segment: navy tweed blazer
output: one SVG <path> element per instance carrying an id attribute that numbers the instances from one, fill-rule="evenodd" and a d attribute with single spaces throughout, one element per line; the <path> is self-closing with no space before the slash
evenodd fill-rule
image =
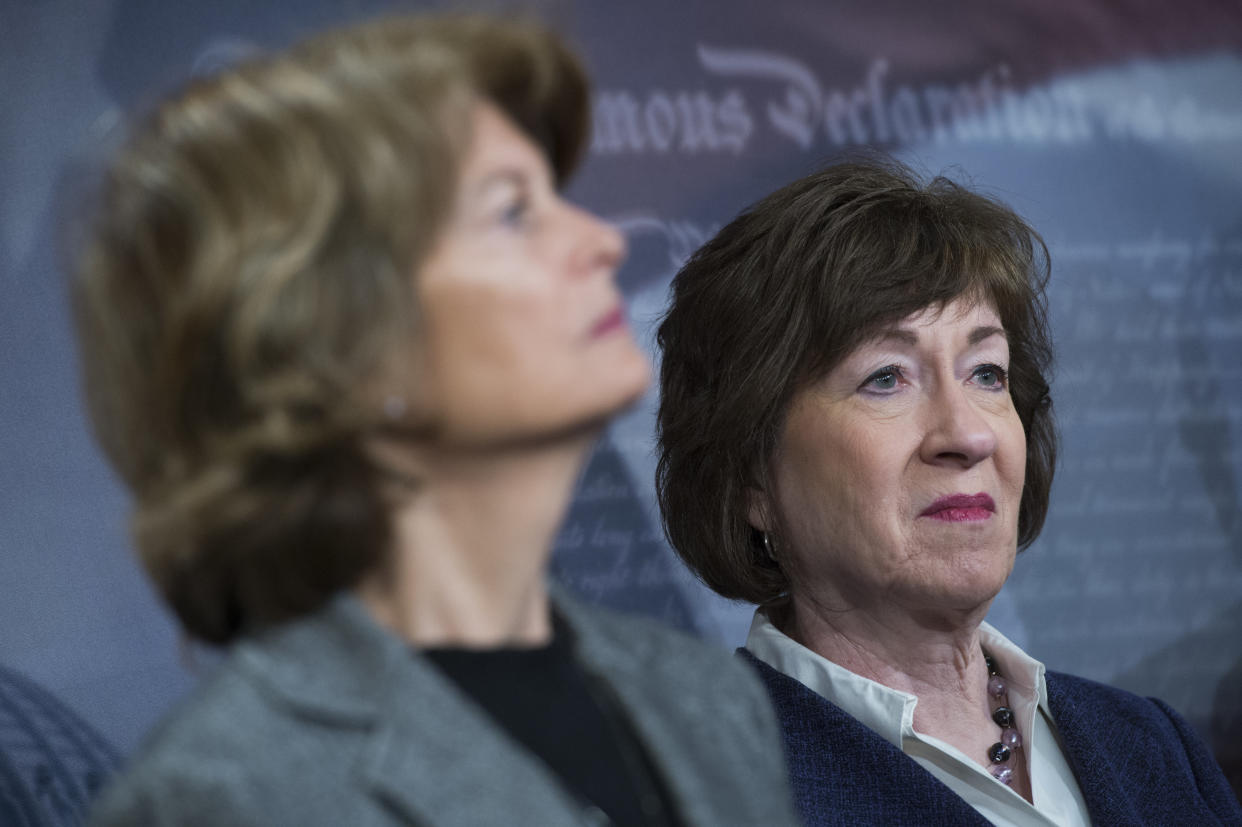
<path id="1" fill-rule="evenodd" d="M 46 689 L 7 667 L 0 666 L 0 827 L 69 827 L 80 823 L 93 797 L 121 763 L 118 754 L 88 723 Z"/>
<path id="2" fill-rule="evenodd" d="M 1134 825 L 1242 825 L 1242 808 L 1204 743 L 1177 712 L 1159 700 L 1141 698 L 1130 693 L 1070 675 L 1047 672 L 1048 701 L 1067 757 L 1078 781 L 1094 826 Z M 844 711 L 794 679 L 761 662 L 743 648 L 738 655 L 755 669 L 767 687 L 781 724 L 790 777 L 798 809 L 808 827 L 832 825 L 916 825 L 926 827 L 990 824 L 976 810 L 912 759 Z"/>

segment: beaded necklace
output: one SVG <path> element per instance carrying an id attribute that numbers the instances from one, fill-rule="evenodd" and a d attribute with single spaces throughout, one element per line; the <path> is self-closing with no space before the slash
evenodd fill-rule
<path id="1" fill-rule="evenodd" d="M 1015 751 L 1022 747 L 1022 737 L 1014 725 L 1015 721 L 1013 710 L 1008 706 L 1007 683 L 1000 673 L 996 660 L 985 651 L 984 656 L 989 675 L 987 689 L 992 709 L 992 719 L 1002 729 L 1001 738 L 988 749 L 988 757 L 991 762 L 990 772 L 999 782 L 1009 785 L 1013 782 L 1014 771 L 1010 763 Z"/>

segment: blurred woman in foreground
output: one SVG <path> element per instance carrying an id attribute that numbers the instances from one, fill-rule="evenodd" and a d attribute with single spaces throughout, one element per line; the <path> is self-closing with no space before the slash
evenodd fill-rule
<path id="1" fill-rule="evenodd" d="M 614 275 L 625 249 L 618 233 L 558 195 L 585 142 L 588 90 L 580 66 L 555 37 L 537 26 L 475 17 L 432 17 L 384 21 L 338 30 L 191 85 L 157 107 L 109 168 L 74 288 L 89 405 L 101 444 L 134 495 L 134 535 L 144 565 L 190 636 L 232 647 L 223 664 L 154 735 L 97 812 L 98 824 L 747 824 L 791 821 L 775 722 L 758 683 L 728 657 L 646 622 L 617 619 L 552 590 L 544 577 L 550 550 L 584 458 L 606 420 L 643 392 L 649 370 L 627 327 Z"/>
<path id="2" fill-rule="evenodd" d="M 941 178 L 925 185 L 896 163 L 864 162 L 834 166 L 789 185 L 747 210 L 694 255 L 674 280 L 672 306 L 658 333 L 662 348 L 659 495 L 668 534 L 682 557 L 717 593 L 759 604 L 743 655 L 765 680 L 779 711 L 797 803 L 808 824 L 1239 824 L 1242 812 L 1206 748 L 1178 714 L 1162 703 L 1045 669 L 983 621 L 1013 567 L 1017 550 L 1034 542 L 1045 519 L 1057 445 L 1046 377 L 1052 356 L 1045 314 L 1046 252 L 1038 236 L 1010 209 Z"/>

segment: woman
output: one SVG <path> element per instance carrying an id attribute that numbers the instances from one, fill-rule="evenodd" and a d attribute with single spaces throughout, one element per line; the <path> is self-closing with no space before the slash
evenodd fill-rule
<path id="1" fill-rule="evenodd" d="M 1202 743 L 1166 705 L 1045 669 L 982 621 L 1010 572 L 1018 549 L 1035 541 L 1046 512 L 1057 444 L 1045 375 L 1052 360 L 1044 304 L 1047 258 L 1040 238 L 1008 208 L 940 178 L 925 186 L 897 163 L 864 162 L 836 165 L 785 187 L 741 215 L 691 258 L 674 280 L 672 305 L 658 333 L 663 352 L 658 490 L 668 536 L 684 560 L 720 595 L 759 604 L 743 656 L 756 667 L 778 707 L 798 805 L 808 824 L 933 824 L 1240 823 L 1242 813 Z"/>
<path id="2" fill-rule="evenodd" d="M 74 286 L 86 385 L 99 440 L 135 498 L 135 542 L 148 571 L 190 636 L 231 647 L 222 665 L 152 738 L 97 811 L 98 824 L 718 824 L 792 821 L 776 728 L 761 687 L 727 656 L 640 621 L 621 621 L 550 590 L 544 577 L 550 549 L 580 467 L 603 422 L 642 393 L 649 371 L 625 324 L 614 275 L 625 248 L 617 231 L 562 200 L 558 192 L 582 148 L 589 105 L 581 67 L 553 35 L 535 26 L 476 17 L 431 17 L 385 21 L 339 30 L 192 85 L 158 106 L 111 165 Z"/>

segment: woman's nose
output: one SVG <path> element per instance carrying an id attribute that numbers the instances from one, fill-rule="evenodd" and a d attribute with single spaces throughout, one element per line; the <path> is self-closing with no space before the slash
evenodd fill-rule
<path id="1" fill-rule="evenodd" d="M 921 450 L 924 461 L 933 464 L 949 464 L 968 468 L 989 457 L 996 451 L 997 435 L 987 418 L 970 397 L 970 391 L 954 382 L 942 386 L 928 400 L 926 428 Z"/>
<path id="2" fill-rule="evenodd" d="M 614 226 L 584 209 L 571 205 L 567 205 L 576 224 L 575 271 L 582 274 L 595 273 L 602 269 L 607 270 L 610 276 L 619 268 L 627 253 L 627 243 L 623 234 Z"/>

